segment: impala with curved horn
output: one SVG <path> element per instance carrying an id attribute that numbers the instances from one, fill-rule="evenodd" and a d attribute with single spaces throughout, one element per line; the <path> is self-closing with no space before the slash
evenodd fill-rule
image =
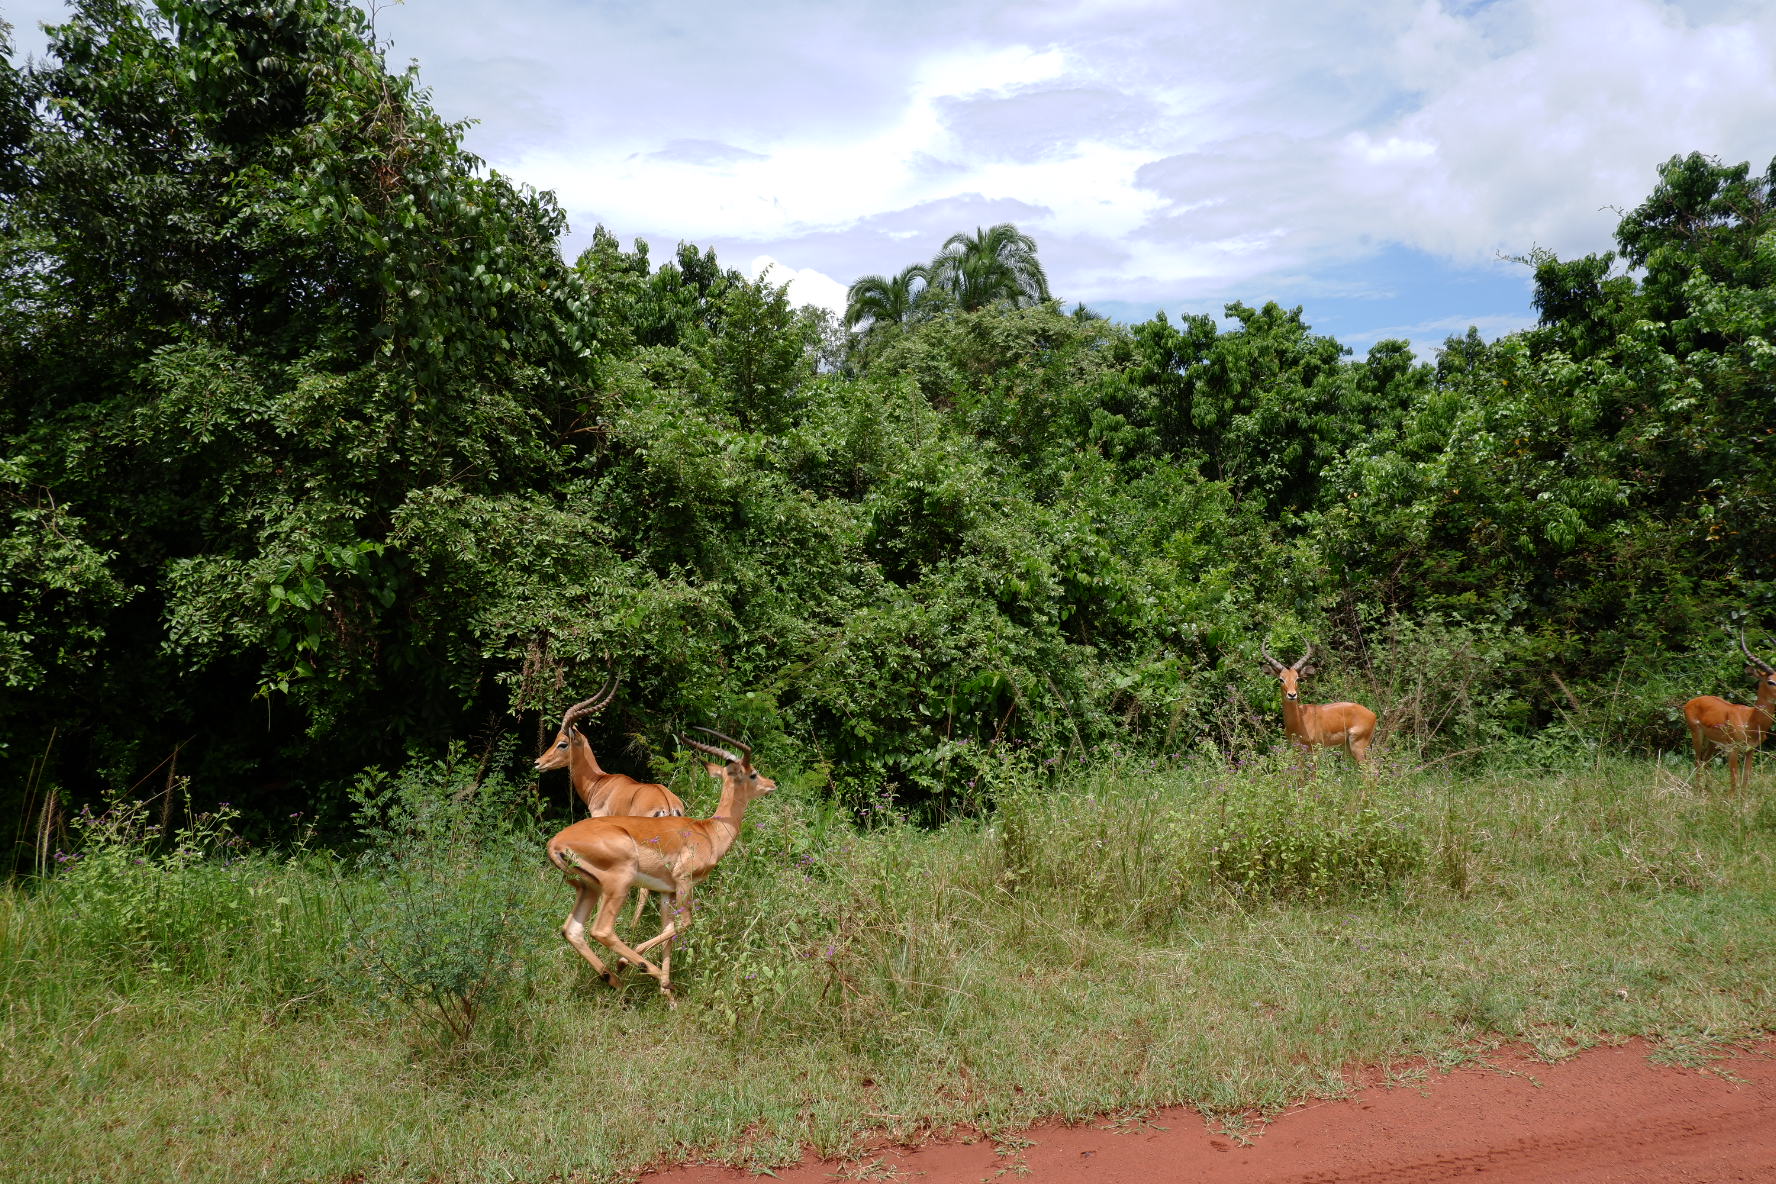
<path id="1" fill-rule="evenodd" d="M 561 930 L 564 939 L 613 987 L 617 977 L 594 953 L 586 940 L 587 933 L 619 958 L 618 969 L 633 963 L 657 979 L 661 992 L 671 998 L 670 963 L 673 938 L 691 924 L 691 893 L 736 841 L 747 804 L 775 788 L 775 782 L 755 771 L 749 746 L 708 728 L 697 728 L 731 744 L 743 754 L 685 739 L 686 746 L 722 760 L 722 764 L 706 763 L 706 770 L 723 784 L 716 813 L 708 819 L 621 817 L 588 818 L 558 832 L 547 844 L 548 857 L 575 889 L 576 901 Z M 661 894 L 662 932 L 633 948 L 618 937 L 614 923 L 630 888 L 638 885 Z M 666 948 L 657 966 L 643 955 L 661 942 Z"/>
<path id="2" fill-rule="evenodd" d="M 1749 778 L 1752 755 L 1769 733 L 1776 710 L 1776 668 L 1750 652 L 1742 631 L 1738 643 L 1748 662 L 1746 673 L 1757 681 L 1756 702 L 1751 706 L 1737 705 L 1717 696 L 1699 696 L 1688 701 L 1682 710 L 1691 736 L 1696 762 L 1696 779 L 1700 785 L 1706 765 L 1717 749 L 1725 752 L 1728 761 L 1730 791 L 1736 793 Z"/>
<path id="3" fill-rule="evenodd" d="M 585 803 L 589 817 L 626 816 L 649 817 L 675 817 L 685 815 L 684 801 L 662 784 L 640 782 L 626 775 L 604 772 L 579 722 L 597 715 L 613 700 L 621 678 L 613 675 L 608 685 L 588 699 L 567 708 L 556 737 L 534 763 L 539 772 L 567 767 L 574 792 Z M 634 920 L 638 923 L 648 901 L 648 892 L 645 887 L 638 892 Z"/>
<path id="4" fill-rule="evenodd" d="M 539 772 L 567 767 L 575 794 L 585 803 L 589 816 L 683 816 L 684 802 L 662 784 L 641 782 L 625 775 L 603 771 L 588 739 L 578 724 L 602 711 L 613 699 L 621 679 L 615 677 L 593 697 L 568 707 L 555 738 L 534 763 Z"/>
<path id="5" fill-rule="evenodd" d="M 1299 682 L 1316 671 L 1308 664 L 1313 648 L 1310 643 L 1301 658 L 1291 664 L 1285 664 L 1272 657 L 1262 645 L 1264 665 L 1281 683 L 1283 698 L 1283 716 L 1285 733 L 1292 742 L 1306 750 L 1316 746 L 1345 748 L 1356 763 L 1363 764 L 1376 726 L 1376 715 L 1363 705 L 1347 701 L 1316 705 L 1300 703 Z"/>

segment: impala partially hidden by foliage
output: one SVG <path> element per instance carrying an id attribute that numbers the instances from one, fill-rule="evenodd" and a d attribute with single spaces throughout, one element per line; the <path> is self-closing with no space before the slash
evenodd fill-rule
<path id="1" fill-rule="evenodd" d="M 614 678 L 599 693 L 566 709 L 556 735 L 533 765 L 539 772 L 568 768 L 573 790 L 584 804 L 590 817 L 621 816 L 661 817 L 684 815 L 684 802 L 663 784 L 642 782 L 623 774 L 609 773 L 601 767 L 581 724 L 603 710 L 613 698 L 619 681 Z"/>
<path id="2" fill-rule="evenodd" d="M 1769 734 L 1776 709 L 1776 668 L 1750 651 L 1742 632 L 1738 642 L 1747 662 L 1745 673 L 1756 680 L 1755 702 L 1751 705 L 1737 705 L 1717 696 L 1708 695 L 1692 698 L 1684 705 L 1683 714 L 1691 737 L 1696 766 L 1696 780 L 1700 786 L 1708 761 L 1717 753 L 1725 754 L 1728 764 L 1730 792 L 1738 793 L 1749 779 L 1753 754 L 1759 749 Z"/>

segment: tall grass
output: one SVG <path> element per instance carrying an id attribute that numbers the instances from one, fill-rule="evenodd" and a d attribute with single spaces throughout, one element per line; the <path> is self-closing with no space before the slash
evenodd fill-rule
<path id="1" fill-rule="evenodd" d="M 669 1011 L 642 975 L 615 992 L 597 982 L 555 933 L 572 897 L 539 857 L 517 861 L 488 835 L 525 822 L 464 821 L 473 834 L 397 825 L 372 850 L 449 853 L 411 863 L 241 851 L 215 818 L 192 852 L 111 818 L 103 841 L 49 879 L 0 891 L 0 1161 L 15 1178 L 438 1180 L 616 1178 L 652 1162 L 699 1155 L 763 1167 L 815 1148 L 839 1153 L 872 1129 L 908 1136 L 958 1122 L 1005 1129 L 1043 1115 L 1076 1116 L 1183 1101 L 1228 1115 L 1338 1088 L 1344 1066 L 1418 1054 L 1449 1058 L 1503 1037 L 1528 1039 L 1553 1056 L 1607 1035 L 1642 1034 L 1682 1049 L 1743 1039 L 1774 1026 L 1776 808 L 1693 792 L 1678 764 L 1587 758 L 1560 772 L 1379 768 L 1364 774 L 1327 759 L 1316 776 L 1276 753 L 1233 767 L 1207 761 L 1160 768 L 1104 760 L 1071 767 L 1008 756 L 983 774 L 1002 805 L 988 817 L 921 831 L 884 809 L 859 828 L 785 778 L 700 894 L 696 923 L 673 959 L 684 1003 Z M 504 932 L 458 943 L 499 980 L 468 1027 L 375 1000 L 392 985 L 361 952 L 367 934 L 415 933 L 397 968 L 452 940 L 448 919 L 479 898 L 512 918 Z M 413 801 L 458 802 L 459 775 L 427 765 L 405 775 Z M 462 868 L 474 867 L 478 895 L 460 896 Z M 711 791 L 684 780 L 695 806 Z M 431 897 L 424 868 L 443 869 Z"/>

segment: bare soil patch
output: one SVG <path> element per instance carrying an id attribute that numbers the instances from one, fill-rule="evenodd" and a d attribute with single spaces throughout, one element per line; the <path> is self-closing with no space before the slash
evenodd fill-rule
<path id="1" fill-rule="evenodd" d="M 1579 1184 L 1776 1182 L 1776 1039 L 1694 1069 L 1657 1064 L 1644 1041 L 1591 1050 L 1552 1065 L 1517 1050 L 1501 1050 L 1453 1071 L 1395 1072 L 1390 1083 L 1373 1081 L 1342 1100 L 1305 1103 L 1251 1130 L 1249 1143 L 1212 1127 L 1194 1110 L 1173 1107 L 1133 1121 L 1041 1125 L 1015 1138 L 938 1141 L 914 1148 L 884 1147 L 848 1162 L 811 1161 L 773 1173 L 786 1184 L 831 1184 L 833 1180 L 900 1181 L 921 1184 L 1044 1184 L 1065 1181 L 1123 1184 L 1186 1181 L 1213 1184 L 1412 1184 L 1474 1177 L 1514 1184 Z M 732 1184 L 761 1178 L 729 1167 L 684 1166 L 645 1177 L 646 1184 Z"/>

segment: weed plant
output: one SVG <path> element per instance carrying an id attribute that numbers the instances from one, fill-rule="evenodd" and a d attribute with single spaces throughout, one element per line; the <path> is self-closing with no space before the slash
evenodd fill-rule
<path id="1" fill-rule="evenodd" d="M 1328 756 L 1313 775 L 1289 753 L 1260 754 L 1240 767 L 1194 759 L 1159 765 L 1107 751 L 1065 761 L 1009 751 L 977 760 L 969 774 L 999 798 L 997 811 L 921 829 L 882 800 L 861 826 L 816 791 L 816 776 L 785 776 L 700 893 L 696 921 L 674 953 L 682 1004 L 670 1011 L 642 975 L 610 990 L 555 935 L 572 897 L 539 854 L 545 833 L 518 787 L 479 781 L 459 759 L 423 763 L 363 787 L 365 858 L 241 850 L 218 817 L 193 826 L 194 853 L 154 836 L 122 806 L 56 874 L 0 893 L 0 1163 L 17 1179 L 364 1179 L 368 1181 L 622 1178 L 655 1161 L 708 1156 L 756 1168 L 857 1147 L 870 1131 L 909 1138 L 959 1122 L 998 1132 L 1034 1120 L 1190 1103 L 1230 1119 L 1343 1088 L 1346 1067 L 1422 1057 L 1447 1065 L 1510 1037 L 1557 1058 L 1595 1041 L 1642 1034 L 1683 1060 L 1776 1028 L 1774 819 L 1764 774 L 1743 801 L 1692 788 L 1686 762 L 1572 757 L 1557 774 L 1519 753 L 1475 771 L 1380 760 L 1366 773 Z M 697 811 L 714 797 L 706 776 L 686 766 L 673 782 Z"/>
<path id="2" fill-rule="evenodd" d="M 533 797 L 498 772 L 510 764 L 509 758 L 466 762 L 462 745 L 452 745 L 443 760 L 413 762 L 395 775 L 372 770 L 351 788 L 359 827 L 369 844 L 360 861 L 375 887 L 375 904 L 354 914 L 337 980 L 375 1015 L 403 1009 L 438 1024 L 449 1039 L 468 1040 L 491 1002 L 521 988 L 529 977 L 530 964 L 518 955 L 526 890 L 522 869 L 533 846 L 538 820 Z"/>

